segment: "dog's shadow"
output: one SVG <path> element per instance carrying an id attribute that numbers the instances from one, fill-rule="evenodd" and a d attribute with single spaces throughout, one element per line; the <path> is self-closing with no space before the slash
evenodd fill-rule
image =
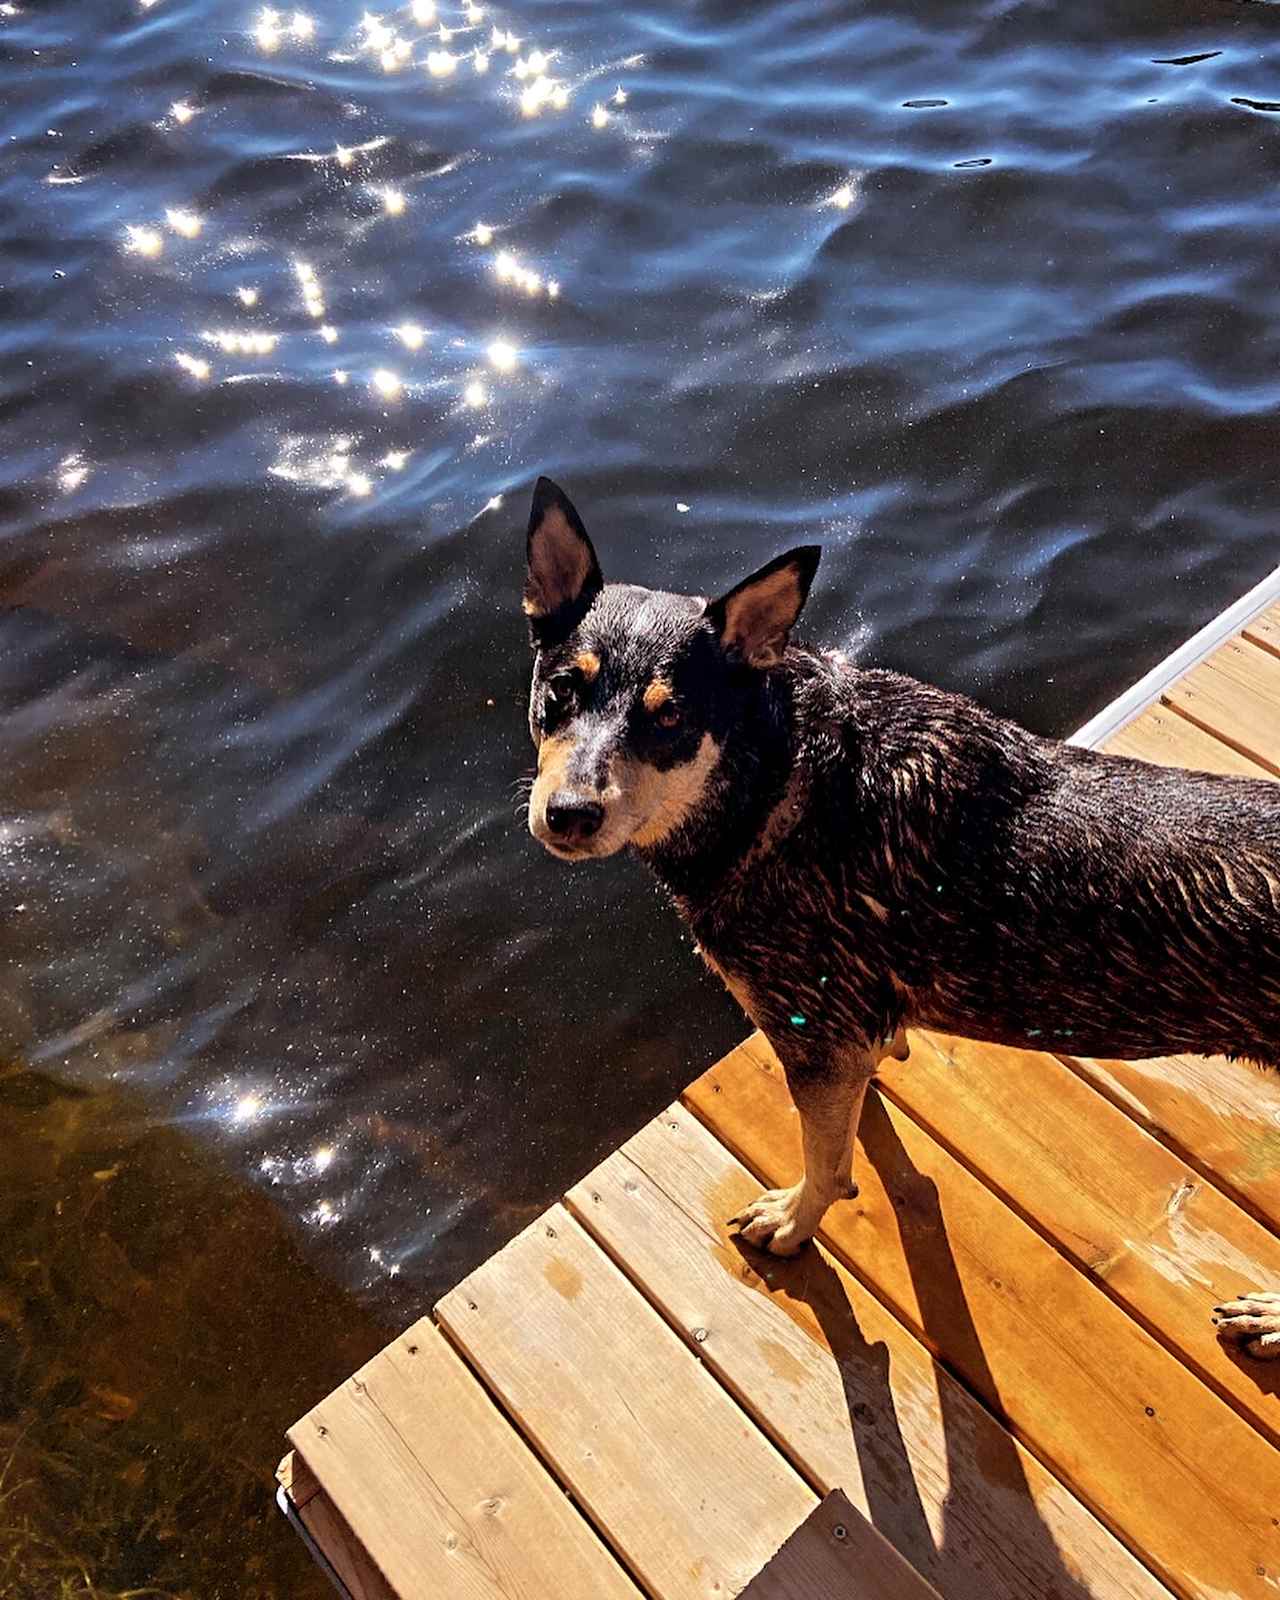
<path id="1" fill-rule="evenodd" d="M 1036 1594 L 1038 1600 L 1089 1600 L 1092 1592 L 1073 1574 L 1038 1511 L 1027 1477 L 1024 1456 L 1006 1429 L 976 1413 L 991 1406 L 988 1398 L 977 1404 L 947 1369 L 938 1373 L 937 1400 L 945 1443 L 945 1495 L 936 1539 L 916 1481 L 916 1470 L 902 1430 L 890 1378 L 890 1350 L 863 1334 L 841 1278 L 820 1252 L 809 1248 L 794 1260 L 770 1262 L 770 1282 L 809 1307 L 838 1363 L 870 1521 L 943 1596 Z M 984 1397 L 998 1396 L 950 1250 L 935 1183 L 915 1168 L 875 1093 L 868 1096 L 859 1131 L 864 1152 L 895 1199 L 903 1247 L 926 1336 L 944 1355 L 939 1365 L 969 1374 L 968 1384 Z M 983 1528 L 994 1532 L 997 1555 L 974 1535 Z M 756 1265 L 759 1253 L 736 1241 L 743 1260 Z"/>

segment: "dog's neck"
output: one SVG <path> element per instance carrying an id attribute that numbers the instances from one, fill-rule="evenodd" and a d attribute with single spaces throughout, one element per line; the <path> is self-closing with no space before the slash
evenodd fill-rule
<path id="1" fill-rule="evenodd" d="M 687 914 L 712 906 L 719 893 L 731 887 L 735 875 L 761 843 L 771 816 L 786 793 L 795 763 L 794 715 L 790 685 L 783 674 L 771 674 L 754 685 L 737 723 L 727 731 L 718 761 L 694 814 L 659 844 L 636 850 Z"/>

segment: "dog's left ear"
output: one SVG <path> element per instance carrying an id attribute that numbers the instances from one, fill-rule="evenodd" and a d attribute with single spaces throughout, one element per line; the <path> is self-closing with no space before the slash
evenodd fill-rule
<path id="1" fill-rule="evenodd" d="M 773 560 L 722 597 L 707 604 L 705 615 L 714 627 L 725 651 L 756 668 L 772 667 L 780 661 L 788 643 L 789 634 L 805 602 L 821 556 L 820 546 L 803 546 Z"/>
<path id="2" fill-rule="evenodd" d="M 535 487 L 527 538 L 527 570 L 523 603 L 534 647 L 542 647 L 566 636 L 581 620 L 603 587 L 602 573 L 593 548 L 581 520 L 566 494 L 550 478 L 540 476 Z"/>

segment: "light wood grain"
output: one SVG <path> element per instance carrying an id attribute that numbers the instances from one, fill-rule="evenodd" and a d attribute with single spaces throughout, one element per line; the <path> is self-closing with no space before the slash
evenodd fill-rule
<path id="1" fill-rule="evenodd" d="M 1244 1063 L 1222 1058 L 1174 1057 L 1130 1061 L 1067 1059 L 1067 1064 L 1102 1094 L 1273 1231 L 1280 1231 L 1280 1079 Z"/>
<path id="2" fill-rule="evenodd" d="M 840 1490 L 831 1492 L 743 1592 L 742 1600 L 940 1600 L 935 1590 L 923 1581 L 864 1519 Z"/>
<path id="3" fill-rule="evenodd" d="M 437 1317 L 649 1591 L 663 1600 L 720 1600 L 741 1590 L 813 1507 L 817 1497 L 563 1207 L 553 1208 L 438 1304 Z"/>
<path id="4" fill-rule="evenodd" d="M 1271 608 L 1253 620 L 1244 630 L 1244 637 L 1270 651 L 1274 655 L 1280 656 L 1280 605 Z"/>
<path id="5" fill-rule="evenodd" d="M 1174 1057 L 1132 1062 L 1072 1060 L 1068 1064 L 1118 1107 L 1273 1229 L 1280 1229 L 1280 1080 L 1239 1062 Z M 1107 741 L 1106 749 L 1163 764 L 1244 776 L 1274 776 L 1167 706 L 1153 706 Z M 1248 633 L 1280 642 L 1280 607 L 1251 623 Z M 1280 730 L 1275 749 L 1280 755 Z"/>
<path id="6" fill-rule="evenodd" d="M 1237 639 L 1225 645 L 1167 690 L 1163 698 L 1182 714 L 1273 773 L 1280 773 L 1280 658 L 1246 639 Z"/>
<path id="7" fill-rule="evenodd" d="M 1216 1337 L 1210 1309 L 1246 1285 L 1280 1283 L 1280 1241 L 1056 1059 L 1050 1056 L 931 1034 L 913 1034 L 910 1061 L 883 1063 L 881 1088 L 1023 1216 L 1274 1443 L 1280 1441 L 1280 1385 L 1260 1385 L 1257 1364 L 1242 1361 Z"/>
<path id="8" fill-rule="evenodd" d="M 862 1119 L 857 1175 L 863 1193 L 830 1209 L 822 1237 L 988 1405 L 1175 1590 L 1202 1600 L 1273 1600 L 1280 1581 L 1280 1527 L 1275 1520 L 1276 1452 L 1262 1437 L 902 1111 L 872 1092 Z M 799 1166 L 799 1138 L 780 1071 L 737 1052 L 692 1087 L 686 1100 L 770 1185 L 792 1180 Z"/>
<path id="9" fill-rule="evenodd" d="M 1105 741 L 1104 749 L 1110 753 L 1132 757 L 1158 765 L 1243 777 L 1275 777 L 1271 773 L 1183 716 L 1170 706 L 1155 703 Z"/>
<path id="10" fill-rule="evenodd" d="M 290 1452 L 281 1463 L 277 1476 L 301 1522 L 351 1600 L 397 1600 L 394 1594 L 360 1542 L 321 1489 L 318 1481 L 297 1452 Z"/>
<path id="11" fill-rule="evenodd" d="M 575 1600 L 637 1600 L 634 1586 L 431 1323 L 421 1321 L 290 1429 L 290 1436 L 340 1516 L 353 1529 L 399 1600 Z"/>
<path id="12" fill-rule="evenodd" d="M 729 1239 L 723 1222 L 759 1189 L 749 1174 L 685 1107 L 676 1106 L 649 1124 L 571 1191 L 567 1200 L 581 1220 L 645 1290 L 673 1326 L 822 1493 L 838 1485 L 907 1561 L 951 1600 L 1167 1600 L 1167 1592 L 1038 1461 L 1019 1445 L 878 1301 L 819 1245 L 793 1261 L 775 1261 Z"/>

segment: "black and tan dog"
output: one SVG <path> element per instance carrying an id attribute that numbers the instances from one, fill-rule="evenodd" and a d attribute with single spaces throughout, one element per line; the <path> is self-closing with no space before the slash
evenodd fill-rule
<path id="1" fill-rule="evenodd" d="M 788 1255 L 811 1237 L 831 1201 L 851 1192 L 851 1147 L 865 1089 L 884 1055 L 906 1055 L 905 1027 L 921 1026 L 1027 1048 L 1125 1059 L 1177 1052 L 1233 1055 L 1280 1067 L 1280 784 L 1173 771 L 1040 738 L 959 696 L 788 643 L 820 558 L 816 546 L 784 554 L 715 601 L 605 582 L 583 524 L 564 493 L 544 477 L 534 492 L 524 604 L 536 653 L 529 717 L 539 765 L 530 800 L 529 829 L 556 857 L 575 862 L 634 848 L 663 882 L 709 963 L 777 1051 L 802 1120 L 805 1172 L 795 1187 L 764 1194 L 735 1221 L 746 1241 Z M 1259 1294 L 1217 1309 L 1220 1328 L 1259 1355 L 1280 1355 L 1280 1297 Z"/>

